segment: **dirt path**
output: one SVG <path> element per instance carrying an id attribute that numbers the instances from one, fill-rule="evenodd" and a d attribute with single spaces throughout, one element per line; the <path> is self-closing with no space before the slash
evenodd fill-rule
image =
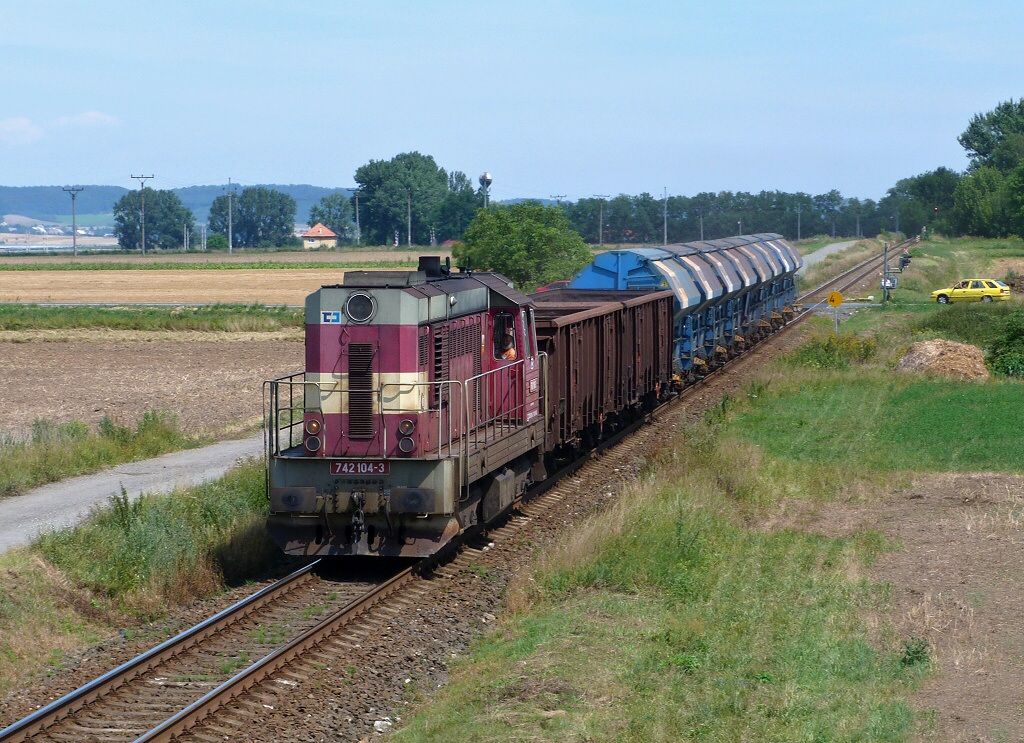
<path id="1" fill-rule="evenodd" d="M 895 629 L 897 643 L 917 638 L 927 639 L 933 670 L 915 696 L 916 704 L 926 722 L 919 738 L 923 741 L 977 743 L 1024 741 L 1024 476 L 973 473 L 920 475 L 909 488 L 889 495 L 882 503 L 826 504 L 814 513 L 787 517 L 788 524 L 836 536 L 877 529 L 896 545 L 871 568 L 869 578 L 892 585 L 891 614 L 877 618 Z"/>

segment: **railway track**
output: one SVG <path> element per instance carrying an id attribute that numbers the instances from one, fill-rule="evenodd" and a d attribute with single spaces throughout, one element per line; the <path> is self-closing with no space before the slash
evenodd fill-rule
<path id="1" fill-rule="evenodd" d="M 241 736 L 249 718 L 273 708 L 281 692 L 302 683 L 313 670 L 354 649 L 371 631 L 375 622 L 388 621 L 413 608 L 429 589 L 432 577 L 449 577 L 477 562 L 486 564 L 491 546 L 513 538 L 560 502 L 577 493 L 580 474 L 598 481 L 616 480 L 623 465 L 654 444 L 661 435 L 658 424 L 665 414 L 718 378 L 749 362 L 753 351 L 772 342 L 813 314 L 816 304 L 807 304 L 826 292 L 858 286 L 882 265 L 882 255 L 871 257 L 800 296 L 798 302 L 804 306 L 784 328 L 690 386 L 650 415 L 603 443 L 596 452 L 573 463 L 531 490 L 512 514 L 488 532 L 474 531 L 439 555 L 371 581 L 337 583 L 319 575 L 320 561 L 309 564 L 0 731 L 0 743 L 23 741 L 172 741 L 183 737 L 212 742 Z"/>

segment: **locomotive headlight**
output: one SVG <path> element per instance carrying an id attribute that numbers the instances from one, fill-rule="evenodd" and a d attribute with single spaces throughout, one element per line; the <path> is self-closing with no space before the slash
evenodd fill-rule
<path id="1" fill-rule="evenodd" d="M 322 429 L 322 424 L 318 419 L 312 418 L 305 422 L 305 429 L 306 433 L 312 436 L 319 434 Z"/>
<path id="2" fill-rule="evenodd" d="M 373 317 L 376 308 L 376 304 L 373 298 L 367 294 L 360 292 L 350 294 L 346 302 L 345 309 L 346 314 L 351 321 L 358 323 L 364 323 L 369 321 Z"/>
<path id="3" fill-rule="evenodd" d="M 398 430 L 401 435 L 407 437 L 411 436 L 415 430 L 415 421 L 411 419 L 402 419 L 398 426 Z"/>
<path id="4" fill-rule="evenodd" d="M 321 439 L 317 436 L 311 436 L 306 439 L 305 444 L 306 449 L 311 452 L 315 452 L 319 450 L 322 444 Z"/>
<path id="5" fill-rule="evenodd" d="M 401 452 L 405 454 L 409 454 L 413 452 L 415 448 L 415 443 L 413 439 L 408 437 L 402 437 L 398 443 L 398 447 Z"/>

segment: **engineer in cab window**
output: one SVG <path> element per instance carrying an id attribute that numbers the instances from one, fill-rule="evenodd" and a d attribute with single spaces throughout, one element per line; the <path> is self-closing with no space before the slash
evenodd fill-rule
<path id="1" fill-rule="evenodd" d="M 505 360 L 510 361 L 516 360 L 517 356 L 515 345 L 514 331 L 512 327 L 508 327 L 505 332 L 501 357 Z"/>

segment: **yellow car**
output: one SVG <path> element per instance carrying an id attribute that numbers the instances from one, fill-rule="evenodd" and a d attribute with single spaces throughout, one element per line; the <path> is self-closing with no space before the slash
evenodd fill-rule
<path id="1" fill-rule="evenodd" d="M 1008 300 L 1010 296 L 1010 287 L 1002 281 L 994 279 L 967 279 L 959 282 L 948 288 L 937 290 L 931 293 L 932 298 L 941 304 L 947 304 L 951 302 L 974 301 L 990 302 L 996 300 Z"/>

